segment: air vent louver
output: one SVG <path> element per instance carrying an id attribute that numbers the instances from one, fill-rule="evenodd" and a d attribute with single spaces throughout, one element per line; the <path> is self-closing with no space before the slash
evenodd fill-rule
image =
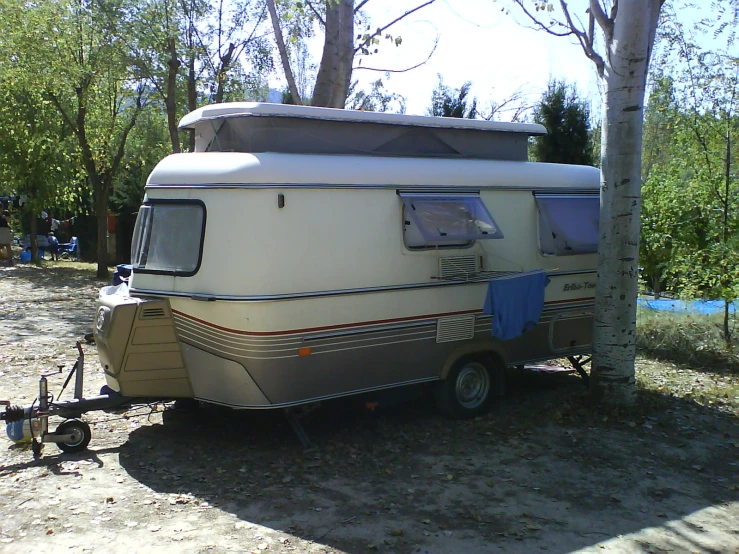
<path id="1" fill-rule="evenodd" d="M 158 307 L 154 308 L 142 308 L 141 312 L 140 319 L 157 319 L 166 317 L 166 313 L 164 307 Z"/>
<path id="2" fill-rule="evenodd" d="M 478 256 L 469 256 L 441 257 L 439 260 L 439 278 L 445 278 L 455 277 L 462 278 L 468 278 L 479 273 Z"/>
<path id="3" fill-rule="evenodd" d="M 439 319 L 437 325 L 437 333 L 436 342 L 438 343 L 472 339 L 474 337 L 475 327 L 475 315 L 463 316 Z"/>

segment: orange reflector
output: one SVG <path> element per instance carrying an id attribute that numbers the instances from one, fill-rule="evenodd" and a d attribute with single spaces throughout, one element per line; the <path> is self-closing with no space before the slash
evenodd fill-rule
<path id="1" fill-rule="evenodd" d="M 312 348 L 308 347 L 303 347 L 305 348 L 300 348 L 298 351 L 298 355 L 301 356 L 307 356 L 312 354 Z"/>

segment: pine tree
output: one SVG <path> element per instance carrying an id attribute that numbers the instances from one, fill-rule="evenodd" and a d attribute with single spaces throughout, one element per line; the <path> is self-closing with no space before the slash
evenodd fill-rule
<path id="1" fill-rule="evenodd" d="M 547 135 L 536 138 L 533 150 L 533 156 L 538 161 L 543 162 L 593 165 L 593 150 L 591 142 L 589 110 L 584 100 L 581 99 L 575 86 L 568 85 L 563 81 L 552 80 L 549 84 L 534 112 L 534 121 L 544 126 L 549 131 Z"/>

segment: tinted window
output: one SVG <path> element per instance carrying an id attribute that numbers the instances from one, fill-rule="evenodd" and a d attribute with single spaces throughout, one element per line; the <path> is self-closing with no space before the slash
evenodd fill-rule
<path id="1" fill-rule="evenodd" d="M 591 253 L 597 252 L 598 244 L 599 210 L 600 212 L 599 197 L 594 195 L 573 195 L 535 194 L 539 215 L 539 236 L 541 253 L 558 256 Z"/>

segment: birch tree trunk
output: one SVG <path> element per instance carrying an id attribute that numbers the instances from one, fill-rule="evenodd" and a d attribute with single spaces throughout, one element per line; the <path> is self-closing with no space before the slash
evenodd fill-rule
<path id="1" fill-rule="evenodd" d="M 616 404 L 627 404 L 635 401 L 635 357 L 636 303 L 638 292 L 638 256 L 641 198 L 641 155 L 644 99 L 648 66 L 662 0 L 617 0 L 612 19 L 596 19 L 604 33 L 607 52 L 602 58 L 601 76 L 606 85 L 602 134 L 600 235 L 598 258 L 591 393 L 595 400 Z M 598 0 L 591 0 L 591 6 Z"/>

